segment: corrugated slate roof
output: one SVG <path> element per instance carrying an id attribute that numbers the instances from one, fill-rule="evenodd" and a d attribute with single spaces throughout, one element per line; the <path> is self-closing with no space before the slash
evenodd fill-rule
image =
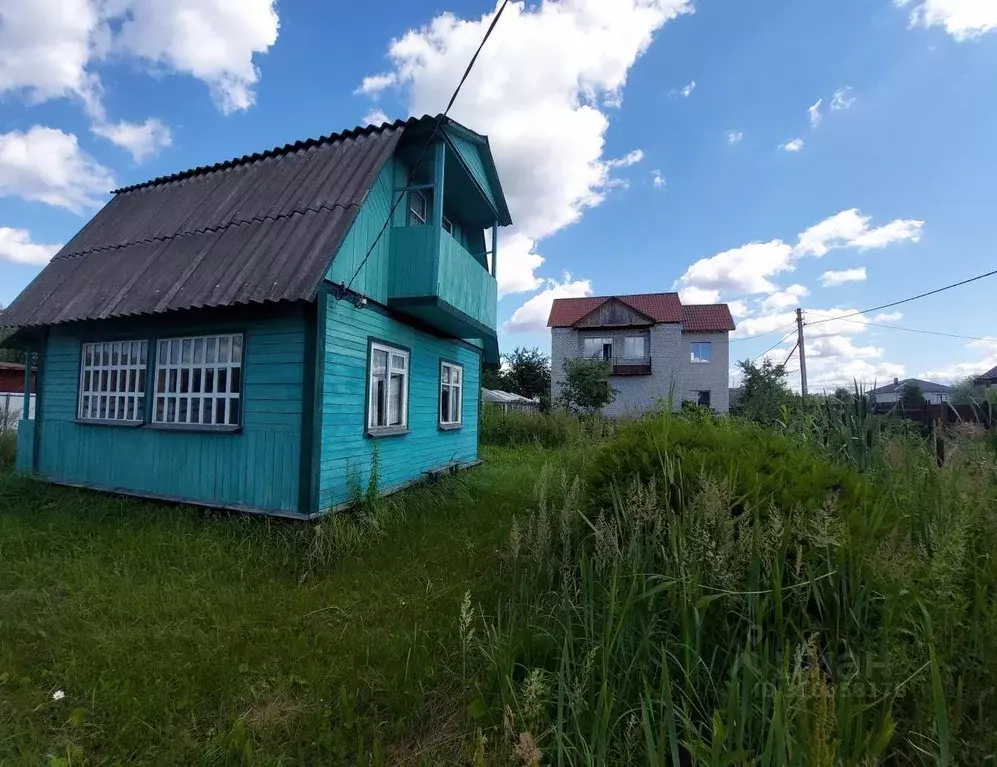
<path id="1" fill-rule="evenodd" d="M 22 327 L 186 309 L 288 300 L 311 300 L 343 236 L 347 232 L 364 197 L 406 129 L 435 118 L 426 117 L 354 130 L 288 145 L 211 166 L 201 167 L 118 190 L 112 200 L 63 248 L 2 315 L 2 325 Z"/>
<path id="2" fill-rule="evenodd" d="M 997 381 L 997 368 L 996 366 L 982 375 L 976 380 L 980 381 Z"/>
<path id="3" fill-rule="evenodd" d="M 714 332 L 733 331 L 735 326 L 727 304 L 683 306 L 677 293 L 656 293 L 613 296 L 554 299 L 547 327 L 558 328 L 571 327 L 607 302 L 615 300 L 648 317 L 658 323 L 682 323 L 685 332 Z"/>

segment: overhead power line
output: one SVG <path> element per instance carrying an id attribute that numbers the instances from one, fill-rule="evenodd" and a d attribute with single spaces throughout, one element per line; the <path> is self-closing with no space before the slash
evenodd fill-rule
<path id="1" fill-rule="evenodd" d="M 509 0 L 505 0 L 493 18 L 478 47 L 467 66 L 443 113 L 438 116 L 431 133 L 417 161 L 408 175 L 406 187 L 410 186 L 423 162 L 442 124 L 456 100 L 461 89 L 465 83 L 485 44 L 491 35 Z M 405 195 L 401 193 L 395 200 L 382 227 L 369 247 L 346 287 L 348 291 L 366 263 L 393 219 L 396 209 Z M 443 204 L 441 199 L 437 204 Z"/>
<path id="2" fill-rule="evenodd" d="M 841 320 L 897 306 L 930 296 L 995 275 L 997 275 L 997 270 L 993 270 L 952 284 L 907 298 L 867 309 L 853 312 L 836 317 L 826 318 L 806 323 L 808 325 L 814 325 Z"/>
<path id="3" fill-rule="evenodd" d="M 736 338 L 730 340 L 730 343 L 752 340 L 779 332 L 795 325 L 795 319 L 794 321 L 772 330 L 744 337 Z"/>
<path id="4" fill-rule="evenodd" d="M 793 330 L 792 332 L 783 337 L 783 338 L 768 349 L 755 357 L 754 356 L 753 362 L 763 357 L 767 354 L 775 349 L 780 345 L 791 338 L 795 333 L 796 335 L 796 330 Z"/>
<path id="5" fill-rule="evenodd" d="M 986 341 L 997 342 L 997 339 L 986 337 L 978 337 L 940 332 L 906 327 L 853 319 L 844 319 L 843 321 L 855 324 L 902 331 L 907 332 L 967 340 Z"/>

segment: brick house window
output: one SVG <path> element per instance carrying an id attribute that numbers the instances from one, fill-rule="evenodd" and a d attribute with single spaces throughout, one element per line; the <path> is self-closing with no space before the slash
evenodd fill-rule
<path id="1" fill-rule="evenodd" d="M 691 362 L 696 363 L 709 363 L 712 359 L 712 342 L 693 342 L 691 345 Z"/>
<path id="2" fill-rule="evenodd" d="M 711 407 L 711 392 L 708 390 L 701 390 L 697 392 L 697 404 L 701 406 L 707 407 Z"/>

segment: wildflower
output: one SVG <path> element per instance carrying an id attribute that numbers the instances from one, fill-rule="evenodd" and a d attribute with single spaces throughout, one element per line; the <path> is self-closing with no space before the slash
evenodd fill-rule
<path id="1" fill-rule="evenodd" d="M 52 701 L 59 701 L 65 698 L 65 694 L 63 690 L 56 690 L 52 696 Z"/>

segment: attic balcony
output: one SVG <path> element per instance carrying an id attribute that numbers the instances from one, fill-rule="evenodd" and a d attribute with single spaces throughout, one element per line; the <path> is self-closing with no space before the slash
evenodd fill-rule
<path id="1" fill-rule="evenodd" d="M 648 376 L 652 374 L 651 356 L 644 356 L 642 357 L 613 357 L 609 361 L 612 365 L 611 376 Z"/>
<path id="2" fill-rule="evenodd" d="M 388 283 L 388 306 L 411 316 L 455 338 L 488 340 L 496 338 L 497 280 L 483 264 L 484 258 L 472 256 L 443 226 L 426 225 L 394 226 L 391 237 Z"/>

